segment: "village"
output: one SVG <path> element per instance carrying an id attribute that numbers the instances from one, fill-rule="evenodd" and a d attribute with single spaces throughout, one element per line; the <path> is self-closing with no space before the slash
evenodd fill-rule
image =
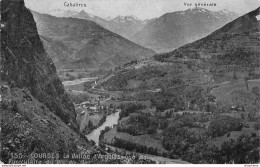
<path id="1" fill-rule="evenodd" d="M 87 135 L 88 134 L 95 129 L 101 126 L 106 120 L 108 116 L 112 114 L 117 112 L 118 110 L 117 106 L 113 106 L 113 105 L 109 103 L 105 103 L 108 101 L 112 98 L 111 95 L 104 93 L 98 93 L 100 94 L 96 94 L 96 96 L 90 96 L 87 100 L 83 102 L 78 104 L 74 103 L 76 114 L 76 120 L 80 128 L 80 131 Z"/>
<path id="2" fill-rule="evenodd" d="M 97 114 L 103 114 L 108 115 L 112 113 L 116 110 L 115 109 L 111 104 L 110 106 L 103 104 L 101 104 L 101 102 L 107 100 L 111 98 L 109 96 L 108 99 L 105 95 L 101 95 L 97 98 L 92 98 L 91 100 L 83 102 L 79 104 L 75 104 L 76 109 L 79 108 L 82 110 L 81 115 L 84 115 L 85 112 L 88 112 L 89 116 Z"/>

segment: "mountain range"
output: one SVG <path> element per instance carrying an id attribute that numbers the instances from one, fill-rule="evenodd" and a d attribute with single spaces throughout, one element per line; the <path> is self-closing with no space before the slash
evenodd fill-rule
<path id="1" fill-rule="evenodd" d="M 250 58 L 247 56 L 256 56 L 250 60 L 252 64 L 259 63 L 260 33 L 259 35 L 260 27 L 259 14 L 260 8 L 259 8 L 246 14 L 240 17 L 229 23 L 217 30 L 207 36 L 206 37 L 196 41 L 185 45 L 171 52 L 163 54 L 159 54 L 155 57 L 163 56 L 164 58 L 169 59 L 178 57 L 187 58 L 193 59 L 200 58 L 210 59 L 214 57 L 218 58 L 218 61 L 222 61 L 223 56 L 227 58 L 234 58 L 234 60 L 242 58 Z M 237 62 L 244 63 L 239 61 Z"/>
<path id="2" fill-rule="evenodd" d="M 104 28 L 92 21 L 75 18 L 60 18 L 31 11 L 26 8 L 23 0 L 0 0 L 1 22 L 0 91 L 1 145 L 0 160 L 6 163 L 82 163 L 82 158 L 89 155 L 94 156 L 84 159 L 83 163 L 138 163 L 135 158 L 126 158 L 125 154 L 122 156 L 110 150 L 106 151 L 87 140 L 85 136 L 79 132 L 74 105 L 70 101 L 66 92 L 57 74 L 55 64 L 59 67 L 84 68 L 111 68 L 135 59 L 151 57 L 155 52 L 140 46 Z M 235 72 L 240 72 L 243 76 L 237 76 L 233 80 L 249 77 L 260 79 L 259 59 L 260 47 L 260 8 L 258 8 L 226 24 L 203 38 L 182 46 L 170 52 L 158 54 L 149 59 L 138 61 L 133 61 L 112 72 L 102 84 L 98 83 L 97 87 L 101 86 L 108 90 L 132 90 L 137 92 L 124 92 L 131 97 L 124 96 L 121 100 L 130 99 L 132 104 L 133 98 L 139 96 L 139 99 L 149 99 L 158 111 L 173 108 L 178 112 L 185 109 L 186 102 L 193 105 L 195 109 L 204 109 L 195 105 L 204 104 L 208 98 L 215 104 L 215 98 L 206 95 L 204 90 L 211 94 L 211 88 L 217 86 L 211 78 L 217 77 L 231 80 L 230 76 L 225 76 L 229 71 L 229 66 Z M 258 114 L 259 91 L 252 92 L 240 90 L 232 93 L 238 94 L 232 99 L 240 105 L 245 101 L 250 101 L 243 111 L 225 112 L 226 105 L 211 116 L 209 102 L 206 108 L 210 111 L 198 119 L 196 114 L 169 115 L 161 117 L 161 112 L 147 113 L 147 110 L 136 107 L 132 107 L 126 110 L 121 110 L 124 122 L 119 124 L 116 129 L 121 128 L 129 119 L 131 133 L 141 129 L 143 134 L 136 133 L 136 137 L 143 137 L 139 140 L 146 141 L 146 137 L 159 141 L 163 148 L 167 146 L 169 152 L 175 153 L 175 146 L 180 151 L 187 154 L 187 159 L 199 163 L 209 159 L 211 163 L 218 161 L 211 161 L 210 157 L 228 159 L 228 163 L 236 162 L 241 163 L 247 162 L 252 163 L 259 161 L 257 128 L 251 128 L 251 124 L 258 123 Z M 235 119 L 224 119 L 236 123 L 222 126 L 211 122 L 216 119 L 225 117 L 233 113 Z M 228 142 L 223 141 L 220 151 L 216 145 L 212 145 L 212 150 L 201 148 L 208 145 L 212 139 L 218 142 L 227 136 Z M 237 147 L 241 146 L 239 137 L 236 142 L 232 137 L 240 135 L 245 134 L 251 138 L 241 138 L 242 146 L 246 143 L 251 144 L 242 149 L 246 152 L 237 152 Z M 150 150 L 157 155 L 157 151 L 145 147 L 133 148 L 137 145 L 132 145 L 114 138 L 114 140 L 121 144 L 125 143 L 131 150 Z M 97 158 L 96 155 L 108 156 L 112 153 L 118 159 Z M 206 158 L 202 161 L 198 161 L 198 156 L 191 157 L 198 152 Z M 233 148 L 235 155 L 227 153 L 226 148 Z M 241 93 L 248 95 L 239 100 Z M 143 135 L 149 127 L 149 135 Z M 252 120 L 250 125 L 244 122 L 248 120 Z M 76 157 L 65 156 L 69 154 L 76 155 Z M 196 134 L 202 134 L 197 140 Z M 184 115 L 185 119 L 177 120 Z M 184 157 L 178 154 L 177 159 Z M 255 112 L 254 116 L 250 116 L 251 112 Z M 136 117 L 144 112 L 142 117 Z M 150 127 L 155 125 L 155 131 Z M 240 127 L 232 129 L 233 125 Z M 212 131 L 207 130 L 212 126 Z M 246 156 L 249 161 L 244 161 Z M 222 105 L 216 102 L 216 106 Z M 138 113 L 134 111 L 139 108 Z M 138 92 L 141 88 L 144 91 Z"/>
<path id="3" fill-rule="evenodd" d="M 243 79 L 247 78 L 252 79 L 260 79 L 260 60 L 259 56 L 260 52 L 259 47 L 260 49 L 260 27 L 259 14 L 260 8 L 259 8 L 246 14 L 236 19 L 217 30 L 205 37 L 201 39 L 191 43 L 185 45 L 171 52 L 160 54 L 154 56 L 156 60 L 163 61 L 175 61 L 179 59 L 183 60 L 184 62 L 189 61 L 194 65 L 200 70 L 208 70 L 205 74 L 214 77 L 213 82 L 218 82 L 229 81 L 235 79 Z"/>
<path id="4" fill-rule="evenodd" d="M 82 19 L 89 20 L 93 21 L 105 28 L 126 38 L 129 39 L 137 32 L 143 28 L 150 20 L 141 20 L 135 16 L 131 15 L 132 16 L 119 16 L 112 18 L 102 18 L 98 16 L 94 15 L 83 10 L 79 11 L 79 12 L 71 10 L 64 10 L 58 9 L 50 12 L 48 14 L 58 17 L 70 17 Z"/>
<path id="5" fill-rule="evenodd" d="M 56 9 L 49 12 L 49 14 L 53 16 L 60 17 L 69 17 L 78 13 L 77 11 L 73 10 L 68 10 Z"/>
<path id="6" fill-rule="evenodd" d="M 202 8 L 194 8 L 183 11 L 179 11 L 171 13 L 167 13 L 145 25 L 143 28 L 132 37 L 133 41 L 141 45 L 152 49 L 157 52 L 166 52 L 174 49 L 179 47 L 183 45 L 194 41 L 206 36 L 234 19 L 239 16 L 236 13 L 225 10 L 215 12 Z"/>
<path id="7" fill-rule="evenodd" d="M 96 23 L 92 21 L 88 20 L 84 20 L 76 18 L 60 18 L 45 14 L 41 14 L 33 11 L 34 18 L 37 24 L 37 27 L 42 40 L 47 51 L 54 61 L 56 67 L 61 68 L 65 67 L 68 68 L 81 68 L 110 69 L 117 66 L 133 60 L 150 57 L 155 54 L 152 50 L 145 48 L 134 43 L 126 39 L 121 36 L 110 31 L 102 27 Z"/>
<path id="8" fill-rule="evenodd" d="M 223 10 L 215 12 L 202 8 L 195 8 L 182 11 L 178 11 L 165 14 L 158 18 L 149 19 L 145 20 L 141 20 L 134 16 L 118 16 L 114 18 L 104 19 L 100 17 L 90 14 L 83 10 L 79 12 L 66 10 L 55 12 L 49 13 L 58 17 L 71 17 L 94 21 L 105 28 L 126 38 L 140 45 L 151 49 L 157 52 L 166 52 L 172 50 L 181 46 L 188 43 L 192 42 L 201 38 L 216 30 L 222 26 L 238 17 L 238 14 L 227 10 Z"/>
<path id="9" fill-rule="evenodd" d="M 203 38 L 188 44 L 182 46 L 170 52 L 157 54 L 151 59 L 130 64 L 122 69 L 115 71 L 113 76 L 107 80 L 105 78 L 104 81 L 99 84 L 106 89 L 116 90 L 135 89 L 165 89 L 176 86 L 180 83 L 185 83 L 184 86 L 199 85 L 209 85 L 232 81 L 248 79 L 260 79 L 260 61 L 259 57 L 260 49 L 260 33 L 259 8 L 234 20 L 215 31 Z M 181 82 L 176 82 L 177 79 Z"/>

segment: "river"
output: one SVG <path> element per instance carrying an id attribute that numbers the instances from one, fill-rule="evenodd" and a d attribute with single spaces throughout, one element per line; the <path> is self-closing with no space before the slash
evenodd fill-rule
<path id="1" fill-rule="evenodd" d="M 105 129 L 106 126 L 113 127 L 113 125 L 117 125 L 118 124 L 119 114 L 121 110 L 117 110 L 117 112 L 107 116 L 106 120 L 101 126 L 94 130 L 86 136 L 88 140 L 93 140 L 96 144 L 96 146 L 99 146 L 99 137 L 101 133 L 101 131 Z M 154 161 L 157 163 L 165 163 L 176 164 L 174 163 L 180 164 L 178 163 L 182 164 L 187 163 L 187 162 L 176 159 L 171 159 L 163 157 L 146 154 L 129 151 L 128 151 L 124 149 L 115 147 L 108 145 L 105 146 L 110 147 L 113 151 L 113 149 L 118 150 L 123 150 L 123 152 L 133 153 L 138 154 L 138 155 Z M 78 84 L 89 81 L 93 81 L 97 79 L 97 78 L 92 77 L 94 78 L 83 78 L 79 80 L 69 81 L 63 82 L 64 85 L 71 85 Z M 112 97 L 110 96 L 111 97 L 105 100 L 106 101 L 108 100 Z"/>
<path id="2" fill-rule="evenodd" d="M 77 79 L 70 81 L 66 81 L 62 82 L 64 86 L 73 85 L 77 85 L 85 82 L 94 81 L 98 79 L 97 77 L 90 77 L 86 78 Z"/>
<path id="3" fill-rule="evenodd" d="M 106 126 L 113 127 L 113 125 L 119 124 L 118 123 L 118 122 L 120 110 L 118 110 L 118 112 L 112 114 L 107 116 L 106 121 L 99 127 L 86 136 L 88 140 L 93 140 L 96 144 L 98 147 L 99 143 L 99 138 L 101 131 L 105 129 Z"/>
<path id="4" fill-rule="evenodd" d="M 106 126 L 112 127 L 114 125 L 118 124 L 119 114 L 121 110 L 117 110 L 119 111 L 108 116 L 107 117 L 105 122 L 99 127 L 86 136 L 88 140 L 93 140 L 96 144 L 96 146 L 99 146 L 99 137 L 101 133 L 101 131 L 105 129 Z M 141 153 L 136 152 L 128 151 L 124 149 L 115 147 L 109 145 L 105 145 L 110 148 L 110 149 L 115 151 L 115 150 L 129 153 L 133 153 L 138 154 L 138 155 L 156 162 L 157 164 L 159 163 L 176 164 L 183 164 L 187 163 L 187 162 L 177 159 L 171 159 L 159 156 L 157 156 Z"/>

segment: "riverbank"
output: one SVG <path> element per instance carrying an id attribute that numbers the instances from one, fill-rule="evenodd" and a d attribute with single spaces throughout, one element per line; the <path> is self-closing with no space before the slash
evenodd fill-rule
<path id="1" fill-rule="evenodd" d="M 70 81 L 65 81 L 61 83 L 65 86 L 74 85 L 80 84 L 86 82 L 94 81 L 98 79 L 97 77 L 88 77 L 86 78 L 77 79 Z"/>
<path id="2" fill-rule="evenodd" d="M 89 130 L 88 133 L 90 134 L 85 135 L 88 140 L 95 142 L 96 146 L 99 146 L 100 140 L 99 142 L 101 132 L 107 127 L 111 127 L 111 129 L 116 125 L 118 124 L 119 114 L 121 110 L 117 110 L 118 112 L 112 114 L 107 116 L 104 123 L 100 126 L 98 125 L 97 129 L 91 128 L 95 129 L 89 133 Z M 124 136 L 124 139 L 131 140 L 129 141 L 135 143 L 140 144 L 146 146 L 148 142 L 148 146 L 147 148 L 154 148 L 151 150 L 157 150 L 155 151 L 159 153 L 158 155 L 163 155 L 166 151 L 162 146 L 162 145 L 161 141 L 151 138 L 147 135 L 139 136 L 129 137 L 129 134 L 121 132 L 126 138 Z M 172 159 L 164 157 L 158 156 L 157 157 L 157 154 L 152 155 L 150 154 L 140 152 L 136 152 L 136 150 L 130 151 L 127 150 L 123 148 L 118 148 L 111 145 L 110 144 L 110 148 L 111 150 L 113 146 L 114 147 L 114 151 L 119 150 L 120 150 L 119 154 L 125 154 L 125 152 L 130 153 L 139 154 L 137 155 L 148 159 L 157 163 L 179 164 L 183 164 L 188 162 L 186 162 L 178 159 Z M 124 93 L 122 92 L 112 92 L 94 88 L 96 89 L 91 89 L 91 94 L 92 93 L 98 96 L 102 93 L 106 93 L 105 92 L 110 94 L 109 98 L 99 101 L 99 104 L 103 106 L 119 106 L 122 104 L 134 103 L 138 103 L 137 101 L 133 101 L 129 102 L 128 100 L 122 101 L 121 97 L 117 94 Z M 88 126 L 88 121 L 87 121 L 91 116 L 96 117 L 98 113 L 96 113 L 93 115 L 86 115 L 88 113 L 86 112 L 81 116 L 85 116 L 85 120 L 83 123 L 85 127 Z M 150 108 L 151 103 L 148 101 L 140 102 L 149 108 Z M 77 81 L 73 84 L 77 84 L 82 81 Z M 90 92 L 84 92 L 84 94 L 89 94 Z M 78 92 L 83 93 L 83 91 L 75 91 Z M 116 136 L 114 134 L 111 140 Z M 109 137 L 105 137 L 105 139 L 107 138 L 111 139 Z M 75 85 L 70 85 L 69 83 L 70 87 Z M 93 123 L 96 125 L 96 123 L 92 122 Z M 81 83 L 79 84 L 83 84 L 85 83 Z"/>
<path id="3" fill-rule="evenodd" d="M 106 121 L 100 126 L 87 135 L 86 136 L 88 140 L 93 140 L 96 144 L 98 147 L 99 143 L 99 137 L 101 133 L 101 131 L 105 129 L 105 127 L 112 127 L 118 123 L 119 115 L 119 114 L 121 110 L 119 109 L 118 108 L 117 112 L 107 116 Z"/>

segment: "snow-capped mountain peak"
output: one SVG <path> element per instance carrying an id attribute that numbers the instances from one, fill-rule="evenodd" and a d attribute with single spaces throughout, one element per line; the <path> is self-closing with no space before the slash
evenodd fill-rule
<path id="1" fill-rule="evenodd" d="M 53 11 L 49 12 L 50 15 L 58 17 L 71 17 L 69 16 L 73 15 L 77 13 L 77 11 L 71 10 L 66 10 L 58 9 L 54 9 L 56 10 L 51 10 Z"/>
<path id="2" fill-rule="evenodd" d="M 199 13 L 197 12 L 201 13 L 204 13 L 211 12 L 207 9 L 199 7 L 194 7 L 196 8 L 191 8 L 186 11 L 188 11 L 194 13 Z"/>
<path id="3" fill-rule="evenodd" d="M 82 15 L 88 15 L 88 13 L 83 10 L 82 10 L 77 14 Z"/>
<path id="4" fill-rule="evenodd" d="M 112 21 L 121 22 L 137 22 L 141 21 L 139 18 L 133 15 L 129 15 L 131 16 L 118 16 L 113 19 L 111 19 Z"/>
<path id="5" fill-rule="evenodd" d="M 230 13 L 230 11 L 226 9 L 222 9 L 224 10 L 220 10 L 219 13 L 226 13 L 224 14 Z"/>
<path id="6" fill-rule="evenodd" d="M 86 10 L 81 10 L 81 11 L 71 16 L 71 17 L 83 19 L 91 20 L 95 18 L 96 17 L 98 17 L 94 15 L 85 11 Z"/>
<path id="7" fill-rule="evenodd" d="M 136 20 L 141 20 L 139 18 L 133 15 L 129 16 L 128 18 Z"/>
<path id="8" fill-rule="evenodd" d="M 111 16 L 104 18 L 105 20 L 109 21 L 113 19 L 113 17 L 109 17 Z"/>

